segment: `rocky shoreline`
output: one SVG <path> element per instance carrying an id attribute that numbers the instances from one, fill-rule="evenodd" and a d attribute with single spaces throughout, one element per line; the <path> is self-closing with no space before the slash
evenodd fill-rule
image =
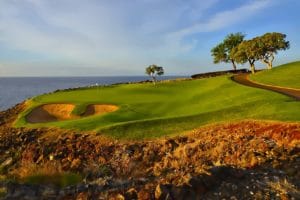
<path id="1" fill-rule="evenodd" d="M 224 124 L 219 124 L 203 127 L 181 136 L 147 141 L 116 141 L 94 133 L 83 132 L 44 128 L 37 129 L 21 128 L 15 128 L 11 125 L 25 105 L 20 103 L 13 108 L 0 113 L 0 173 L 0 195 L 2 193 L 2 199 L 299 199 L 300 195 L 300 123 L 291 123 L 256 121 L 249 120 Z M 71 178 L 76 181 L 66 183 L 62 181 L 65 174 L 72 174 Z M 43 179 L 36 179 L 38 174 Z M 74 179 L 73 175 L 81 178 Z"/>

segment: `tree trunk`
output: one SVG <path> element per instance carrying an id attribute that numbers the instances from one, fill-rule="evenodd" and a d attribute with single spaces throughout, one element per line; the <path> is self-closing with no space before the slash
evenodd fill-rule
<path id="1" fill-rule="evenodd" d="M 267 67 L 268 70 L 272 69 L 272 61 L 274 60 L 267 60 L 264 59 L 262 60 L 264 64 L 265 63 Z"/>
<path id="2" fill-rule="evenodd" d="M 272 69 L 272 62 L 269 62 L 268 64 L 268 68 L 269 70 Z"/>
<path id="3" fill-rule="evenodd" d="M 254 64 L 255 60 L 249 60 L 250 67 L 252 74 L 255 74 L 255 65 Z"/>
<path id="4" fill-rule="evenodd" d="M 154 86 L 156 83 L 156 77 L 153 75 L 151 75 L 153 82 Z"/>
<path id="5" fill-rule="evenodd" d="M 272 64 L 274 59 L 274 55 L 272 54 L 271 54 L 268 66 L 268 69 L 272 69 L 273 64 L 272 66 Z"/>
<path id="6" fill-rule="evenodd" d="M 274 59 L 274 57 L 273 53 L 270 53 L 270 55 L 265 57 L 266 58 L 263 58 L 261 59 L 263 63 L 265 63 L 267 67 L 268 70 L 272 69 L 273 64 L 272 66 L 272 64 Z"/>
<path id="7" fill-rule="evenodd" d="M 235 72 L 237 68 L 235 63 L 233 59 L 231 60 L 233 67 L 233 68 Z"/>
<path id="8" fill-rule="evenodd" d="M 252 74 L 255 74 L 255 68 L 254 64 L 251 64 L 250 68 L 251 66 L 251 70 Z"/>
<path id="9" fill-rule="evenodd" d="M 269 67 L 270 64 L 269 61 L 263 58 L 260 60 L 265 64 L 266 64 L 267 69 L 271 69 Z"/>

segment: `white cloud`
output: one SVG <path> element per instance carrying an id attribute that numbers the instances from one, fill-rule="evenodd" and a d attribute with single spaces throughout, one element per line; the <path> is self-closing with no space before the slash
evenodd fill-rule
<path id="1" fill-rule="evenodd" d="M 231 10 L 222 11 L 207 19 L 203 22 L 199 22 L 191 26 L 189 26 L 171 33 L 168 36 L 170 41 L 177 41 L 177 45 L 180 45 L 180 41 L 186 36 L 198 33 L 217 31 L 242 22 L 254 16 L 261 11 L 270 5 L 271 0 L 257 0 L 247 3 Z"/>
<path id="2" fill-rule="evenodd" d="M 122 0 L 108 1 L 89 0 L 85 1 L 79 0 L 0 0 L 0 41 L 3 49 L 7 48 L 45 55 L 45 63 L 67 65 L 76 67 L 81 66 L 107 66 L 113 68 L 136 70 L 139 66 L 151 63 L 155 60 L 171 59 L 182 53 L 191 50 L 198 43 L 195 39 L 185 43 L 182 39 L 195 33 L 215 31 L 242 22 L 268 6 L 271 0 L 260 0 L 252 1 L 232 10 L 222 11 L 211 16 L 203 15 L 211 7 L 223 2 L 216 0 L 208 0 L 204 1 L 194 0 L 189 1 L 183 0 L 144 0 L 126 1 Z M 19 64 L 23 66 L 25 62 L 29 64 L 43 64 L 32 62 L 29 58 Z"/>

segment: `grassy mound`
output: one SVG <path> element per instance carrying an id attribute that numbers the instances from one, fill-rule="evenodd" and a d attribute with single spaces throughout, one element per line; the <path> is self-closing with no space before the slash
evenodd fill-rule
<path id="1" fill-rule="evenodd" d="M 294 62 L 286 64 L 276 67 L 271 70 L 266 70 L 250 76 L 251 80 L 262 83 L 272 85 L 287 87 L 300 89 L 300 61 L 296 62 Z"/>
<path id="2" fill-rule="evenodd" d="M 161 136 L 178 134 L 198 127 L 205 124 L 223 121 L 228 121 L 244 119 L 262 119 L 292 121 L 300 121 L 300 103 L 286 96 L 265 90 L 251 88 L 232 82 L 229 75 L 198 80 L 165 82 L 156 85 L 150 84 L 127 84 L 105 87 L 87 88 L 78 90 L 64 91 L 38 96 L 34 98 L 28 103 L 28 107 L 19 117 L 15 125 L 19 127 L 23 126 L 30 127 L 59 127 L 68 129 L 91 130 L 119 139 L 136 139 L 153 138 Z M 116 105 L 120 108 L 114 112 L 102 115 L 97 115 L 78 119 L 45 123 L 30 124 L 26 122 L 26 115 L 36 107 L 44 104 L 57 103 L 72 103 L 76 106 L 72 113 L 78 115 L 83 114 L 89 104 L 111 104 Z"/>

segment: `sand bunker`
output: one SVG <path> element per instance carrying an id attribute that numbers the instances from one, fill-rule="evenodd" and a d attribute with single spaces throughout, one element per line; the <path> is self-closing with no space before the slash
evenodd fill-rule
<path id="1" fill-rule="evenodd" d="M 58 120 L 64 120 L 76 118 L 77 117 L 72 115 L 72 111 L 74 110 L 75 106 L 72 104 L 45 104 L 47 105 L 43 105 L 42 108 L 51 115 L 55 117 Z"/>
<path id="2" fill-rule="evenodd" d="M 26 121 L 32 123 L 40 123 L 56 121 L 61 120 L 65 120 L 77 118 L 77 116 L 72 115 L 72 112 L 75 107 L 73 104 L 44 104 L 46 105 L 42 105 L 35 108 L 26 116 Z"/>
<path id="3" fill-rule="evenodd" d="M 37 107 L 32 110 L 26 117 L 26 121 L 30 123 L 41 123 L 66 120 L 75 119 L 76 119 L 89 116 L 103 114 L 116 111 L 118 107 L 114 105 L 107 105 L 99 104 L 88 105 L 85 112 L 80 116 L 79 116 L 72 114 L 73 109 L 74 111 L 75 105 L 71 104 L 46 104 Z"/>
<path id="4" fill-rule="evenodd" d="M 95 104 L 93 105 L 88 105 L 85 112 L 82 116 L 86 116 L 102 114 L 116 111 L 118 108 L 117 106 L 113 105 L 99 105 Z"/>
<path id="5" fill-rule="evenodd" d="M 25 118 L 27 122 L 32 123 L 40 123 L 56 121 L 57 120 L 54 116 L 50 115 L 47 111 L 44 110 L 42 106 L 40 106 L 38 107 L 33 109 Z"/>

